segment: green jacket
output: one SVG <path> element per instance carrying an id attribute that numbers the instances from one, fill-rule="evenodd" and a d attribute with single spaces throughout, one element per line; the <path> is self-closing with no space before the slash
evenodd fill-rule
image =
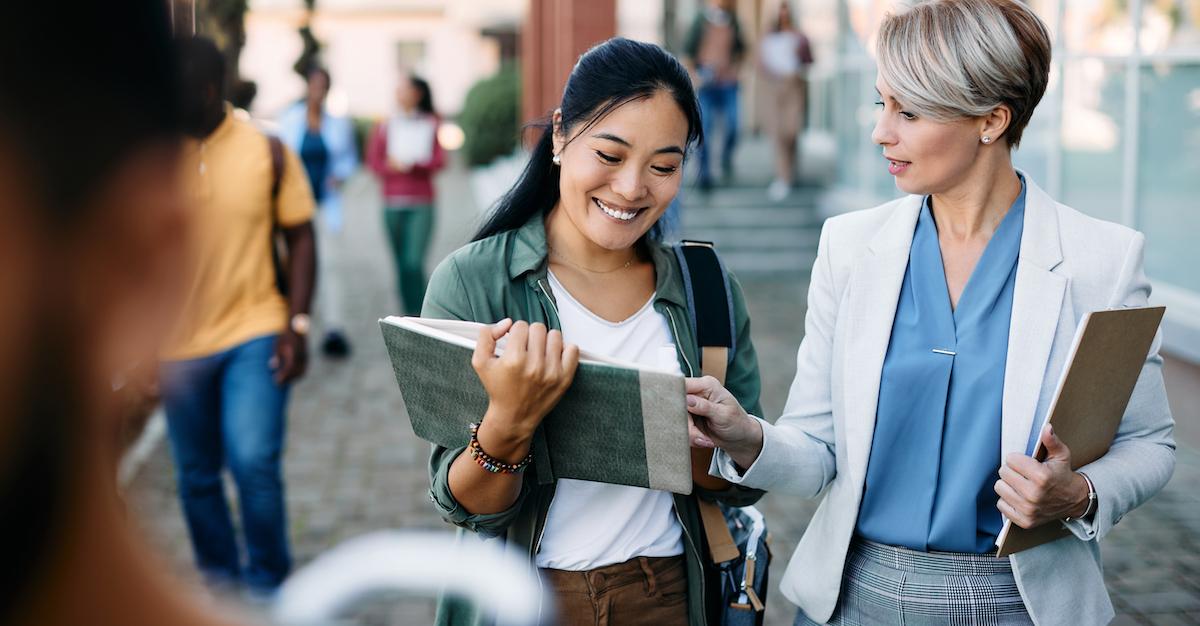
<path id="1" fill-rule="evenodd" d="M 560 328 L 556 305 L 547 281 L 547 249 L 544 223 L 540 216 L 519 228 L 468 244 L 445 259 L 432 274 L 421 314 L 426 317 L 494 323 L 508 317 L 518 321 L 542 322 L 552 329 Z M 531 560 L 536 552 L 555 489 L 554 483 L 538 484 L 537 471 L 525 471 L 523 488 L 515 504 L 507 511 L 479 516 L 466 511 L 455 501 L 448 484 L 449 467 L 465 448 L 449 449 L 434 445 L 430 459 L 430 498 L 446 521 L 487 538 L 502 536 L 508 541 L 528 549 Z M 715 624 L 719 596 L 695 497 L 701 496 L 739 507 L 755 503 L 762 492 L 736 486 L 718 494 L 698 489 L 690 496 L 674 495 L 675 508 L 683 527 L 688 570 L 689 622 L 692 626 Z M 675 340 L 681 368 L 687 376 L 699 376 L 699 349 L 692 329 L 680 267 L 670 247 L 652 242 L 650 247 L 656 272 L 655 309 L 666 317 Z M 759 373 L 755 351 L 750 338 L 750 323 L 740 285 L 730 276 L 737 335 L 737 351 L 727 370 L 726 387 L 749 413 L 761 416 Z M 445 597 L 439 605 L 437 624 L 462 626 L 484 623 L 471 608 Z"/>

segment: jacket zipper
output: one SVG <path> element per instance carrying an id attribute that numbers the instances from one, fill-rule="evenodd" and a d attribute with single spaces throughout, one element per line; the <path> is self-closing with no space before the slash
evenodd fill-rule
<path id="1" fill-rule="evenodd" d="M 673 508 L 674 512 L 684 534 L 687 538 L 689 548 L 695 553 L 697 562 L 700 566 L 701 578 L 699 586 L 700 592 L 700 617 L 703 624 L 707 624 L 707 604 L 705 596 L 704 566 L 703 557 L 677 508 Z M 664 307 L 670 321 L 675 340 L 677 350 L 687 366 L 690 376 L 695 376 L 695 371 L 683 348 L 675 318 L 669 307 Z"/>
<path id="2" fill-rule="evenodd" d="M 561 319 L 555 302 L 545 285 L 543 279 L 538 279 L 537 284 L 538 285 L 554 313 L 556 320 Z"/>
<path id="3" fill-rule="evenodd" d="M 683 348 L 681 343 L 679 340 L 680 336 L 673 313 L 669 307 L 664 307 L 670 320 L 675 339 L 677 350 L 687 366 L 689 373 L 689 377 L 695 377 L 695 371 Z"/>
<path id="4" fill-rule="evenodd" d="M 536 570 L 536 560 L 547 525 L 550 508 L 552 506 L 553 496 L 551 496 L 550 500 L 547 504 L 546 509 L 546 517 L 541 520 L 540 527 L 531 548 L 530 558 Z M 554 300 L 547 289 L 542 279 L 538 279 L 537 284 L 554 314 L 556 321 L 560 319 L 559 313 Z M 542 576 L 538 576 L 539 592 L 544 593 Z M 539 605 L 539 613 L 538 618 L 540 622 L 542 618 L 541 609 Z"/>

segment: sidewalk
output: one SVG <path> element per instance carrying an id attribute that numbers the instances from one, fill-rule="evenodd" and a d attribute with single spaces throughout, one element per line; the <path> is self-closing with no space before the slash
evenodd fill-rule
<path id="1" fill-rule="evenodd" d="M 355 178 L 347 188 L 348 240 L 345 276 L 351 322 L 348 330 L 355 352 L 347 362 L 333 362 L 314 354 L 308 376 L 293 390 L 285 465 L 290 528 L 296 564 L 301 565 L 340 541 L 379 528 L 448 529 L 427 501 L 426 445 L 411 434 L 375 320 L 398 309 L 374 184 L 366 178 Z M 1181 448 L 1175 475 L 1165 490 L 1144 507 L 1128 515 L 1104 543 L 1105 575 L 1119 615 L 1116 624 L 1200 624 L 1200 471 L 1200 453 Z M 803 326 L 807 273 L 748 275 L 743 281 L 753 322 L 753 335 L 763 374 L 763 405 L 769 419 L 779 416 L 795 367 L 794 361 Z M 128 495 L 134 518 L 185 579 L 195 580 L 167 446 L 158 445 L 132 481 Z M 760 504 L 772 528 L 774 561 L 767 622 L 772 626 L 789 626 L 796 612 L 776 588 L 792 550 L 815 509 L 817 503 L 771 493 Z M 439 179 L 438 221 L 432 258 L 440 258 L 469 237 L 477 216 L 464 170 L 453 167 Z M 426 624 L 432 621 L 432 599 L 390 598 L 368 600 L 350 616 L 356 624 Z M 815 214 L 811 192 L 795 195 L 793 211 Z M 736 210 L 735 206 L 715 206 L 715 211 Z"/>

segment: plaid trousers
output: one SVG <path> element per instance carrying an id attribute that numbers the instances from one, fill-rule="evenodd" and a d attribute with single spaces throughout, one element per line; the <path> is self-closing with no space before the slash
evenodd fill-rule
<path id="1" fill-rule="evenodd" d="M 993 555 L 938 552 L 922 552 L 855 539 L 849 551 L 840 597 L 829 624 L 835 626 L 881 626 L 885 625 L 928 626 L 1028 626 L 1033 625 L 1017 588 L 1008 558 L 998 558 Z M 812 626 L 817 625 L 799 610 L 794 626 Z"/>

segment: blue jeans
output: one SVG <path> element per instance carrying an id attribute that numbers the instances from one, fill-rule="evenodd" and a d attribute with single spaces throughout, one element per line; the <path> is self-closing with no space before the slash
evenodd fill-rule
<path id="1" fill-rule="evenodd" d="M 709 83 L 699 88 L 698 95 L 702 116 L 702 126 L 705 139 L 699 147 L 699 177 L 702 182 L 711 182 L 712 176 L 710 161 L 710 149 L 716 138 L 715 132 L 717 119 L 721 119 L 724 132 L 724 139 L 721 152 L 721 166 L 725 174 L 732 173 L 732 158 L 738 135 L 738 83 L 716 84 Z"/>
<path id="2" fill-rule="evenodd" d="M 275 384 L 269 362 L 274 353 L 275 335 L 254 339 L 222 352 L 201 358 L 161 363 L 160 382 L 178 483 L 178 489 L 198 568 L 211 584 L 241 584 L 255 592 L 269 593 L 281 583 L 291 569 L 281 468 L 288 386 Z M 227 464 L 237 486 L 248 564 L 243 568 L 222 481 L 222 468 Z"/>

